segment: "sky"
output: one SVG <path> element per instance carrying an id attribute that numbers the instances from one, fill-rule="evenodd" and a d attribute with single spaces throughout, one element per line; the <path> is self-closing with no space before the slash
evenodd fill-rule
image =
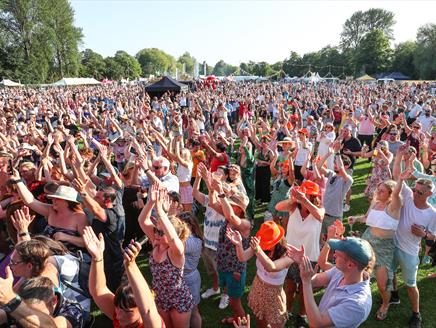
<path id="1" fill-rule="evenodd" d="M 285 0 L 279 1 L 217 0 L 213 1 L 203 0 L 162 0 L 158 1 L 144 0 L 69 0 L 75 11 L 75 25 L 82 28 L 84 36 L 82 49 L 90 48 L 104 56 L 113 56 L 117 50 L 123 50 L 132 55 L 144 48 L 158 48 L 177 58 L 187 51 L 200 62 L 205 61 L 212 66 L 221 59 L 228 63 L 235 65 L 251 60 L 256 62 L 265 61 L 271 64 L 285 59 L 292 50 L 302 55 L 308 52 L 316 51 L 327 45 L 338 45 L 343 24 L 355 11 L 373 8 L 382 8 L 393 12 L 395 16 L 394 35 L 394 44 L 415 39 L 418 28 L 425 23 L 436 23 L 436 1 L 326 1 L 297 1 Z"/>

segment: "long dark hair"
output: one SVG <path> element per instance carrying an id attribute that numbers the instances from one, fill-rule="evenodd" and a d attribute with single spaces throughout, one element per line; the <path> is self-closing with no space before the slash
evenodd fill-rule
<path id="1" fill-rule="evenodd" d="M 286 253 L 286 249 L 283 244 L 286 244 L 286 241 L 283 237 L 272 249 L 267 251 L 267 253 L 272 261 L 274 261 L 280 258 Z"/>

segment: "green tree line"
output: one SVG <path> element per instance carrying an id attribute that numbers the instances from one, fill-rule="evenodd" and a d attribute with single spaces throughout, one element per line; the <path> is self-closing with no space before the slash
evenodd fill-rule
<path id="1" fill-rule="evenodd" d="M 118 80 L 122 78 L 134 79 L 143 76 L 169 74 L 174 75 L 177 70 L 180 74 L 193 75 L 196 60 L 188 51 L 177 58 L 157 48 L 144 48 L 133 56 L 122 50 L 117 51 L 114 56 L 104 57 L 91 49 L 79 50 L 83 36 L 82 30 L 74 25 L 74 11 L 67 0 L 0 0 L 0 78 L 8 78 L 26 83 L 37 83 L 52 82 L 63 77 L 93 77 L 99 80 L 106 78 Z M 370 9 L 366 11 L 358 11 L 345 21 L 338 46 L 328 45 L 318 51 L 300 55 L 294 51 L 290 51 L 289 56 L 282 61 L 274 63 L 248 61 L 235 66 L 220 60 L 212 67 L 206 64 L 206 73 L 218 75 L 239 75 L 278 76 L 301 76 L 309 70 L 316 71 L 321 75 L 341 76 L 371 74 L 389 71 L 398 71 L 415 79 L 436 79 L 436 24 L 427 24 L 420 27 L 415 40 L 392 45 L 393 36 L 394 14 L 384 9 Z M 203 61 L 199 60 L 200 74 L 203 74 Z"/>

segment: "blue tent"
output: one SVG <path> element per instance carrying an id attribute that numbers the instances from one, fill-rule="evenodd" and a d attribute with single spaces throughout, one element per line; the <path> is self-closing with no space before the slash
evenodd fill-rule
<path id="1" fill-rule="evenodd" d="M 407 76 L 400 72 L 385 72 L 383 73 L 377 74 L 377 78 L 380 79 L 388 78 L 396 80 L 408 80 L 412 79 L 408 76 Z"/>

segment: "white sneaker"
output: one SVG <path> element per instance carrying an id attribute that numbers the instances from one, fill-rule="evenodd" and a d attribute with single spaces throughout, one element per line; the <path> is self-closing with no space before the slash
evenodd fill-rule
<path id="1" fill-rule="evenodd" d="M 212 289 L 214 288 L 210 288 L 208 289 L 200 296 L 204 299 L 206 299 L 210 297 L 215 295 L 220 294 L 220 288 L 219 288 L 216 290 Z"/>
<path id="2" fill-rule="evenodd" d="M 348 212 L 350 209 L 350 205 L 346 204 L 344 204 L 343 209 L 344 212 Z"/>
<path id="3" fill-rule="evenodd" d="M 229 296 L 226 294 L 222 294 L 221 297 L 219 305 L 220 310 L 221 309 L 225 309 L 229 304 Z"/>

